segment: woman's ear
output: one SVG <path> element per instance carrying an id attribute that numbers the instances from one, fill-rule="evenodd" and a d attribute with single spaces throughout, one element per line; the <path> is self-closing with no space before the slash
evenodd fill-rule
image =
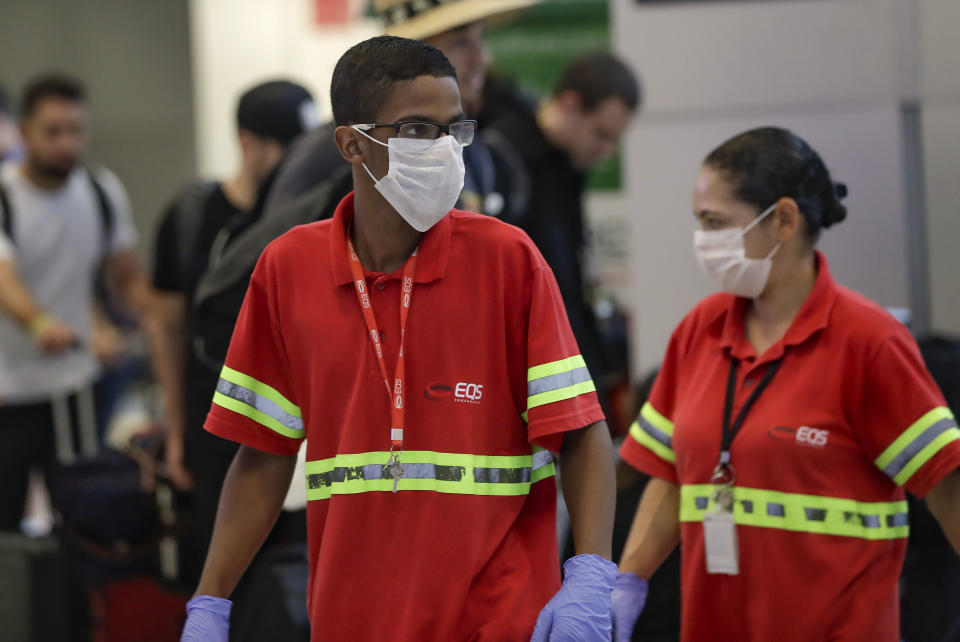
<path id="1" fill-rule="evenodd" d="M 772 215 L 776 222 L 777 228 L 777 240 L 781 243 L 786 243 L 792 239 L 797 233 L 800 227 L 802 215 L 799 211 L 798 205 L 793 198 L 785 197 L 779 200 L 776 207 Z"/>
<path id="2" fill-rule="evenodd" d="M 350 127 L 344 126 L 338 126 L 334 132 L 334 136 L 336 144 L 343 158 L 348 162 L 354 165 L 358 165 L 364 162 L 365 158 L 359 140 L 362 135 L 356 130 Z"/>

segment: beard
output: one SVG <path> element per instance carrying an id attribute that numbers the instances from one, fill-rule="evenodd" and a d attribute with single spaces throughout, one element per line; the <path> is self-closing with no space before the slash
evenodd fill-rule
<path id="1" fill-rule="evenodd" d="M 51 179 L 60 180 L 66 180 L 77 165 L 77 159 L 72 159 L 63 163 L 56 164 L 48 163 L 34 159 L 30 164 L 34 172 Z"/>

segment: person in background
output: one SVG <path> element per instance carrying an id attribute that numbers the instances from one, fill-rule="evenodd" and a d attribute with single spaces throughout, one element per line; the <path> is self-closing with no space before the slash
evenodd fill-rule
<path id="1" fill-rule="evenodd" d="M 4 88 L 0 85 L 0 165 L 9 160 L 19 159 L 22 151 L 13 103 Z"/>
<path id="2" fill-rule="evenodd" d="M 465 114 L 475 119 L 482 108 L 485 82 L 493 60 L 485 40 L 488 21 L 536 4 L 537 0 L 448 0 L 444 2 L 410 2 L 406 0 L 376 0 L 374 5 L 378 15 L 384 21 L 386 34 L 424 41 L 441 50 L 457 71 Z M 264 216 L 268 218 L 309 191 L 340 167 L 341 158 L 333 141 L 334 123 L 329 123 L 296 141 L 268 196 Z M 507 161 L 498 157 L 478 138 L 472 145 L 464 149 L 465 177 L 460 203 L 462 209 L 503 217 L 517 217 L 525 204 L 522 198 L 510 199 L 504 184 L 506 178 L 497 174 L 505 171 Z"/>
<path id="3" fill-rule="evenodd" d="M 956 552 L 960 551 L 960 431 L 907 328 L 878 305 L 834 282 L 825 255 L 814 248 L 822 230 L 844 221 L 846 188 L 835 183 L 819 154 L 794 133 L 779 127 L 749 130 L 721 144 L 705 158 L 694 186 L 693 213 L 700 227 L 692 236 L 698 262 L 723 291 L 700 302 L 676 328 L 650 397 L 620 450 L 625 461 L 653 477 L 644 491 L 622 558 L 613 601 L 618 640 L 626 640 L 645 599 L 646 581 L 678 543 L 682 541 L 681 638 L 684 642 L 715 640 L 864 640 L 894 642 L 900 640 L 898 586 L 909 533 L 905 490 L 923 498 Z"/>
<path id="4" fill-rule="evenodd" d="M 93 287 L 97 271 L 103 264 L 108 282 L 127 305 L 143 315 L 151 309 L 152 295 L 147 277 L 140 268 L 135 248 L 137 238 L 125 189 L 114 174 L 103 168 L 89 168 L 82 164 L 87 142 L 88 114 L 84 89 L 76 80 L 60 75 L 48 75 L 31 82 L 23 93 L 20 128 L 25 150 L 23 161 L 7 163 L 0 171 L 0 417 L 0 530 L 17 530 L 23 511 L 30 468 L 43 467 L 49 484 L 59 465 L 70 463 L 78 454 L 91 455 L 97 451 L 96 406 L 92 389 L 101 369 L 92 346 L 94 306 Z"/>
<path id="5" fill-rule="evenodd" d="M 218 380 L 219 368 L 208 365 L 188 342 L 194 309 L 191 304 L 199 281 L 207 269 L 213 245 L 224 229 L 240 221 L 254 209 L 257 202 L 268 189 L 270 177 L 283 158 L 291 141 L 316 125 L 316 107 L 310 92 L 301 85 L 283 79 L 257 84 L 242 94 L 236 108 L 237 139 L 240 151 L 240 164 L 233 175 L 221 181 L 198 181 L 186 187 L 174 200 L 163 215 L 156 238 L 153 284 L 158 293 L 162 342 L 176 358 L 168 362 L 169 368 L 157 372 L 164 399 L 164 419 L 167 431 L 166 458 L 168 472 L 178 488 L 195 490 L 195 525 L 198 551 L 205 551 L 210 537 L 223 478 L 236 451 L 236 444 L 205 432 L 202 428 Z"/>
<path id="6" fill-rule="evenodd" d="M 337 62 L 331 86 L 337 147 L 350 167 L 355 190 L 342 201 L 332 219 L 294 228 L 265 249 L 252 278 L 205 428 L 242 443 L 225 483 L 212 544 L 195 597 L 190 602 L 183 640 L 226 640 L 233 588 L 274 522 L 294 469 L 294 455 L 306 440 L 310 569 L 309 606 L 313 640 L 515 640 L 597 642 L 610 640 L 610 594 L 616 566 L 609 562 L 614 490 L 610 437 L 549 269 L 526 234 L 491 217 L 453 209 L 463 186 L 462 148 L 475 140 L 476 122 L 464 117 L 454 68 L 438 49 L 419 41 L 382 35 L 354 46 Z M 554 459 L 549 451 L 558 452 L 579 555 L 567 561 L 561 588 L 556 547 Z"/>
<path id="7" fill-rule="evenodd" d="M 641 102 L 640 89 L 634 74 L 622 61 L 609 53 L 593 53 L 576 58 L 563 70 L 551 97 L 530 109 L 514 109 L 502 115 L 481 135 L 494 150 L 504 150 L 503 156 L 509 156 L 508 150 L 522 159 L 525 178 L 529 185 L 529 203 L 518 216 L 508 216 L 503 219 L 519 226 L 530 235 L 556 276 L 570 322 L 589 369 L 597 381 L 602 394 L 605 369 L 600 336 L 591 302 L 591 289 L 584 276 L 584 253 L 587 236 L 584 217 L 584 195 L 589 169 L 612 155 Z"/>

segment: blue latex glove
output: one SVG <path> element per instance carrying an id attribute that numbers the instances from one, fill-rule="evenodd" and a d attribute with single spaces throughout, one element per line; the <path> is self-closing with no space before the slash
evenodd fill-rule
<path id="1" fill-rule="evenodd" d="M 230 600 L 204 595 L 193 597 L 187 604 L 187 619 L 180 642 L 228 642 L 229 634 L 229 617 L 232 604 Z"/>
<path id="2" fill-rule="evenodd" d="M 648 583 L 633 573 L 617 573 L 611 600 L 613 612 L 614 632 L 614 642 L 630 642 L 634 626 L 645 605 L 648 589 Z"/>
<path id="3" fill-rule="evenodd" d="M 597 555 L 586 554 L 576 556 L 566 561 L 563 566 L 565 577 L 561 588 L 542 610 L 538 618 L 530 642 L 610 642 L 612 627 L 611 616 L 611 595 L 617 570 L 615 564 Z"/>

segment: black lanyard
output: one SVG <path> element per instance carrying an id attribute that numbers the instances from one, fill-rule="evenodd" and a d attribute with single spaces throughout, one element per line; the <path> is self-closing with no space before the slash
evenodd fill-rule
<path id="1" fill-rule="evenodd" d="M 720 463 L 721 467 L 729 466 L 730 460 L 730 448 L 744 421 L 747 414 L 753 405 L 771 382 L 778 370 L 782 362 L 782 358 L 770 363 L 764 376 L 753 391 L 741 409 L 731 426 L 731 419 L 736 389 L 737 374 L 739 362 L 737 358 L 732 358 L 728 378 L 722 430 L 722 437 Z"/>

